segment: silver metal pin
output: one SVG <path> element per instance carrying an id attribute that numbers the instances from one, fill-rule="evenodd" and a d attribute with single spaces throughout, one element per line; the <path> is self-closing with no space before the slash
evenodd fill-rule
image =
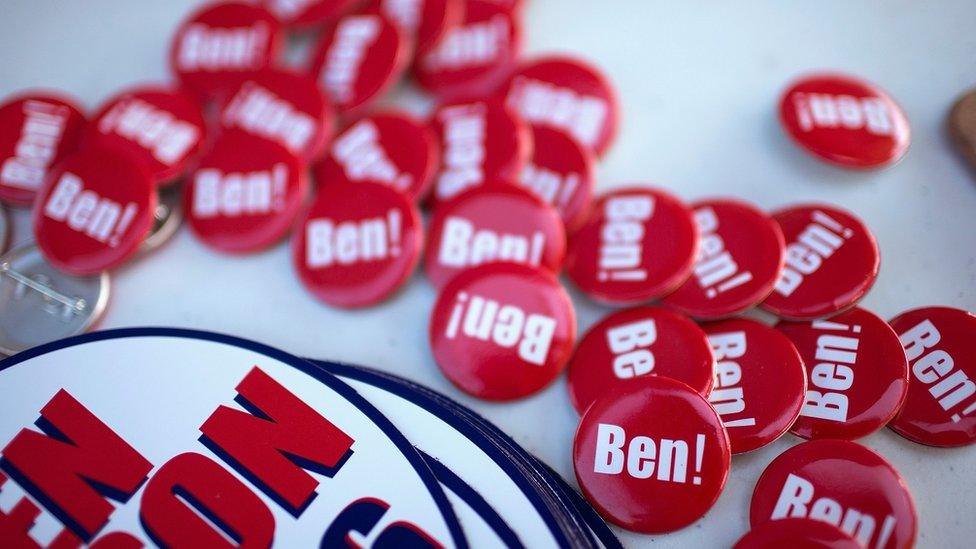
<path id="1" fill-rule="evenodd" d="M 49 298 L 58 302 L 76 312 L 81 313 L 85 311 L 87 307 L 86 299 L 70 297 L 59 292 L 49 286 L 30 278 L 11 268 L 9 262 L 4 262 L 0 264 L 0 272 L 21 284 L 34 290 Z"/>

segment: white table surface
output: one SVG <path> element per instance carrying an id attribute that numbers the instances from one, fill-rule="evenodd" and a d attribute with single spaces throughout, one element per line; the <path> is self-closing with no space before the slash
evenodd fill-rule
<path id="1" fill-rule="evenodd" d="M 600 189 L 628 182 L 658 183 L 688 200 L 708 195 L 736 195 L 769 209 L 798 200 L 829 200 L 857 212 L 875 232 L 882 248 L 882 275 L 863 304 L 886 318 L 915 306 L 944 304 L 976 311 L 976 178 L 951 151 L 944 129 L 946 111 L 959 93 L 976 83 L 976 4 L 970 0 L 915 2 L 909 0 L 788 2 L 777 0 L 741 2 L 672 2 L 641 0 L 531 0 L 526 12 L 528 52 L 573 51 L 594 60 L 614 81 L 622 98 L 623 122 L 619 140 L 600 168 Z M 288 247 L 284 243 L 264 253 L 242 258 L 223 257 L 203 248 L 184 228 L 167 247 L 114 273 L 114 296 L 101 327 L 163 325 L 215 330 L 259 340 L 300 355 L 348 361 L 384 369 L 430 385 L 481 412 L 568 478 L 573 479 L 570 450 L 577 418 L 568 401 L 564 379 L 535 396 L 514 404 L 493 405 L 465 397 L 442 377 L 432 360 L 426 338 L 427 319 L 436 293 L 419 275 L 393 300 L 369 310 L 351 313 L 325 307 L 306 294 L 292 272 Z M 195 0 L 3 0 L 0 10 L 0 96 L 31 86 L 49 86 L 72 93 L 91 109 L 123 85 L 169 77 L 165 60 L 170 34 Z M 791 76 L 822 68 L 849 71 L 886 88 L 905 108 L 913 128 L 913 146 L 900 164 L 880 172 L 855 173 L 824 165 L 794 147 L 781 131 L 774 114 L 778 95 Z M 914 494 L 919 514 L 919 547 L 971 546 L 976 536 L 976 446 L 958 450 L 925 449 L 884 430 L 860 441 L 882 453 L 902 472 Z M 789 435 L 767 448 L 734 459 L 729 482 L 718 503 L 704 519 L 683 531 L 658 537 L 620 533 L 627 546 L 728 546 L 748 528 L 747 513 L 752 488 L 768 461 L 799 440 Z M 574 294 L 583 330 L 609 311 Z M 14 242 L 30 241 L 27 211 L 14 211 Z M 427 104 L 413 92 L 400 90 L 391 100 L 421 111 Z"/>

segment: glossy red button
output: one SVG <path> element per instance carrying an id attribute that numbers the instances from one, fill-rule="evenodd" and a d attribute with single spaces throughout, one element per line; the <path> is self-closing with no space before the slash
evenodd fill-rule
<path id="1" fill-rule="evenodd" d="M 335 306 L 351 308 L 373 305 L 387 298 L 407 281 L 419 261 L 423 240 L 422 225 L 418 209 L 407 197 L 381 183 L 362 182 L 355 184 L 338 184 L 321 188 L 315 201 L 299 225 L 292 241 L 293 263 L 301 281 L 310 292 L 324 302 Z"/>
<path id="2" fill-rule="evenodd" d="M 439 147 L 432 130 L 409 114 L 391 111 L 373 114 L 360 119 L 342 132 L 332 143 L 329 154 L 314 169 L 316 179 L 320 186 L 333 185 L 346 182 L 374 181 L 382 183 L 406 195 L 415 201 L 421 200 L 428 192 L 440 163 Z"/>
<path id="3" fill-rule="evenodd" d="M 861 220 L 850 213 L 836 207 L 820 204 L 794 205 L 772 214 L 783 232 L 787 244 L 785 266 L 770 296 L 761 304 L 764 309 L 783 318 L 805 320 L 827 316 L 846 310 L 858 302 L 872 287 L 877 277 L 880 265 L 880 252 L 874 236 Z"/>
<path id="4" fill-rule="evenodd" d="M 596 160 L 590 151 L 569 135 L 560 130 L 543 126 L 531 125 L 533 148 L 532 157 L 520 174 L 519 183 L 556 208 L 569 232 L 581 225 L 587 215 L 592 202 L 596 176 L 595 171 Z"/>
<path id="5" fill-rule="evenodd" d="M 362 0 L 262 0 L 262 4 L 284 24 L 291 27 L 306 27 L 323 24 L 342 15 L 355 7 Z"/>
<path id="6" fill-rule="evenodd" d="M 424 261 L 424 269 L 432 285 L 439 288 L 460 271 L 486 263 L 499 262 L 510 262 L 540 267 L 553 273 L 559 273 L 565 254 L 565 234 L 557 213 L 537 197 L 524 189 L 504 183 L 495 183 L 471 190 L 439 206 L 435 211 L 429 227 L 429 248 Z"/>
<path id="7" fill-rule="evenodd" d="M 589 405 L 614 388 L 631 384 L 641 377 L 662 376 L 680 381 L 703 395 L 707 395 L 712 388 L 714 360 L 705 333 L 693 322 L 687 318 L 663 309 L 651 307 L 638 307 L 611 314 L 589 329 L 582 339 L 570 363 L 567 385 L 572 405 L 582 415 Z"/>
<path id="8" fill-rule="evenodd" d="M 218 2 L 205 5 L 182 22 L 174 37 L 170 49 L 170 68 L 185 87 L 204 100 L 224 99 L 243 83 L 271 65 L 282 46 L 283 34 L 275 17 L 263 7 L 243 2 Z"/>
<path id="9" fill-rule="evenodd" d="M 45 91 L 37 91 L 18 95 L 5 101 L 0 108 L 0 200 L 14 204 L 27 206 L 32 204 L 38 191 L 42 186 L 50 168 L 63 158 L 75 151 L 84 131 L 86 120 L 74 101 Z"/>
<path id="10" fill-rule="evenodd" d="M 466 0 L 414 0 L 410 1 L 396 0 L 370 0 L 367 11 L 379 11 L 398 26 L 404 34 L 410 38 L 417 56 L 422 55 L 435 47 L 441 38 L 461 24 L 464 18 Z"/>
<path id="11" fill-rule="evenodd" d="M 917 530 L 917 519 L 913 499 L 902 477 L 882 456 L 857 443 L 840 440 L 818 440 L 803 443 L 787 450 L 769 464 L 756 485 L 751 501 L 750 522 L 754 529 L 767 521 L 789 518 L 809 518 L 829 522 L 856 538 L 863 547 L 894 549 L 913 547 Z"/>
<path id="12" fill-rule="evenodd" d="M 867 310 L 857 307 L 824 320 L 797 322 L 780 321 L 775 327 L 793 341 L 807 368 L 807 391 L 804 406 L 790 432 L 804 438 L 858 439 L 876 431 L 889 422 L 904 401 L 908 386 L 908 365 L 897 335 L 886 322 Z"/>
<path id="13" fill-rule="evenodd" d="M 520 20 L 511 10 L 487 0 L 467 0 L 465 17 L 460 25 L 448 31 L 432 49 L 418 58 L 414 71 L 418 84 L 431 93 L 445 99 L 481 97 L 493 93 L 506 78 L 514 67 L 522 47 L 522 34 Z"/>
<path id="14" fill-rule="evenodd" d="M 46 259 L 61 271 L 80 276 L 96 274 L 120 265 L 136 252 L 151 227 L 157 200 L 155 189 L 149 174 L 142 165 L 126 156 L 99 149 L 92 149 L 73 154 L 52 168 L 38 194 L 33 213 L 33 231 L 38 246 Z"/>
<path id="15" fill-rule="evenodd" d="M 305 169 L 300 160 L 276 143 L 241 132 L 235 132 L 223 136 L 201 162 L 186 188 L 184 209 L 189 225 L 199 239 L 211 248 L 228 253 L 246 253 L 260 250 L 273 244 L 285 236 L 301 209 L 308 185 Z"/>
<path id="16" fill-rule="evenodd" d="M 220 126 L 225 131 L 242 131 L 277 143 L 306 161 L 316 158 L 324 151 L 331 136 L 334 119 L 332 108 L 322 91 L 310 76 L 287 70 L 269 69 L 256 75 L 241 86 L 224 106 L 220 115 Z"/>
<path id="17" fill-rule="evenodd" d="M 733 549 L 780 549 L 787 547 L 794 549 L 862 549 L 860 545 L 849 535 L 838 527 L 826 522 L 819 520 L 800 518 L 788 518 L 764 523 L 749 532 L 734 545 Z"/>
<path id="18" fill-rule="evenodd" d="M 740 318 L 702 324 L 702 328 L 707 335 L 715 362 L 714 384 L 709 395 L 709 400 L 721 418 L 729 436 L 733 454 L 745 453 L 764 446 L 776 440 L 791 428 L 804 404 L 807 384 L 804 363 L 792 342 L 777 330 L 753 320 Z"/>
<path id="19" fill-rule="evenodd" d="M 128 156 L 144 165 L 156 184 L 172 184 L 185 174 L 191 162 L 195 161 L 202 152 L 207 140 L 207 127 L 200 105 L 194 97 L 180 90 L 163 86 L 144 86 L 123 91 L 105 103 L 88 128 L 84 146 L 102 148 Z"/>
<path id="20" fill-rule="evenodd" d="M 702 396 L 678 381 L 658 376 L 653 376 L 613 388 L 594 402 L 582 417 L 574 439 L 573 457 L 576 476 L 583 493 L 604 518 L 626 529 L 642 533 L 660 533 L 674 531 L 689 525 L 704 515 L 718 498 L 726 482 L 730 465 L 729 442 L 717 414 Z"/>
<path id="21" fill-rule="evenodd" d="M 366 13 L 346 16 L 337 21 L 323 37 L 312 61 L 311 71 L 338 112 L 348 114 L 361 109 L 390 89 L 402 74 L 409 60 L 409 45 L 405 37 L 389 19 L 377 13 Z"/>
<path id="22" fill-rule="evenodd" d="M 648 301 L 672 292 L 688 279 L 692 271 L 699 244 L 699 235 L 688 206 L 663 190 L 646 187 L 631 187 L 615 190 L 600 197 L 594 204 L 586 221 L 572 237 L 566 262 L 567 273 L 580 290 L 593 299 L 610 304 L 634 304 Z"/>
<path id="23" fill-rule="evenodd" d="M 747 203 L 731 199 L 704 200 L 692 204 L 696 224 L 701 236 L 701 243 L 692 276 L 675 292 L 662 299 L 663 304 L 685 314 L 702 319 L 718 319 L 740 313 L 757 305 L 771 293 L 784 265 L 785 243 L 779 225 L 763 212 Z"/>
<path id="24" fill-rule="evenodd" d="M 782 97 L 780 107 L 780 120 L 793 140 L 813 154 L 832 163 L 851 168 L 874 168 L 893 163 L 902 157 L 909 147 L 910 139 L 909 123 L 903 111 L 885 91 L 865 81 L 849 76 L 834 74 L 816 74 L 802 78 L 791 84 Z"/>
<path id="25" fill-rule="evenodd" d="M 906 311 L 891 321 L 891 326 L 899 336 L 910 365 L 909 387 L 906 399 L 899 412 L 889 425 L 895 432 L 918 443 L 941 447 L 954 447 L 970 445 L 976 441 L 976 328 L 976 316 L 966 311 L 945 307 L 927 307 Z"/>
<path id="26" fill-rule="evenodd" d="M 549 273 L 529 266 L 510 263 L 497 263 L 466 270 L 451 280 L 444 288 L 438 298 L 431 317 L 429 335 L 434 357 L 445 376 L 460 389 L 472 395 L 486 400 L 505 401 L 517 399 L 536 393 L 551 383 L 561 373 L 569 359 L 575 342 L 576 320 L 572 302 L 555 277 Z"/>
<path id="27" fill-rule="evenodd" d="M 446 104 L 439 107 L 431 117 L 430 124 L 441 145 L 441 168 L 436 178 L 432 200 L 435 204 L 452 198 L 467 190 L 492 181 L 516 181 L 532 154 L 532 135 L 527 125 L 498 101 L 489 100 Z"/>
<path id="28" fill-rule="evenodd" d="M 601 156 L 608 150 L 617 134 L 619 122 L 619 103 L 614 90 L 608 79 L 596 68 L 582 60 L 563 56 L 553 56 L 534 60 L 524 64 L 513 74 L 503 91 L 507 104 L 527 122 L 561 129 Z"/>

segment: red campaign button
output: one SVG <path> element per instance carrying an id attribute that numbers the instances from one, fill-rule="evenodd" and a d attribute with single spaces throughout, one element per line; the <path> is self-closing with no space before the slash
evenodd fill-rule
<path id="1" fill-rule="evenodd" d="M 512 11 L 487 0 L 467 0 L 465 17 L 460 25 L 448 31 L 432 49 L 418 58 L 414 71 L 418 84 L 431 93 L 443 99 L 485 96 L 494 92 L 511 72 L 522 49 L 522 34 L 520 20 Z"/>
<path id="2" fill-rule="evenodd" d="M 858 307 L 824 320 L 797 322 L 782 321 L 775 326 L 793 342 L 805 363 L 808 377 L 805 404 L 791 430 L 795 435 L 809 439 L 822 438 L 857 439 L 879 430 L 895 415 L 905 398 L 908 386 L 908 365 L 897 335 L 885 321 L 865 309 Z"/>
<path id="3" fill-rule="evenodd" d="M 862 549 L 861 545 L 853 538 L 838 527 L 822 520 L 799 518 L 790 518 L 766 522 L 758 526 L 745 535 L 734 545 L 733 549 L 781 549 L 785 547 L 796 549 Z"/>
<path id="4" fill-rule="evenodd" d="M 223 135 L 210 152 L 201 162 L 185 191 L 184 209 L 190 227 L 201 241 L 212 248 L 226 253 L 245 253 L 257 251 L 273 244 L 285 236 L 299 212 L 307 191 L 308 182 L 304 167 L 299 159 L 278 144 L 241 132 Z"/>
<path id="5" fill-rule="evenodd" d="M 220 115 L 220 126 L 225 131 L 243 131 L 275 142 L 306 161 L 318 157 L 325 149 L 331 136 L 334 114 L 331 106 L 314 79 L 307 75 L 287 70 L 269 69 L 256 75 L 241 86 L 224 106 Z"/>
<path id="6" fill-rule="evenodd" d="M 801 146 L 816 156 L 844 167 L 864 169 L 878 167 L 893 163 L 902 157 L 909 147 L 910 139 L 909 123 L 903 111 L 886 92 L 867 82 L 853 77 L 835 74 L 818 74 L 805 77 L 793 83 L 782 96 L 780 107 L 780 119 L 790 137 Z"/>
<path id="7" fill-rule="evenodd" d="M 378 11 L 395 23 L 406 36 L 410 37 L 417 55 L 421 55 L 431 50 L 447 32 L 457 28 L 463 20 L 465 11 L 465 0 L 416 0 L 404 2 L 403 0 L 372 0 L 366 10 L 371 12 Z"/>
<path id="8" fill-rule="evenodd" d="M 431 198 L 435 204 L 452 198 L 467 190 L 492 181 L 517 181 L 532 153 L 532 135 L 527 125 L 499 101 L 489 100 L 446 104 L 439 107 L 431 117 L 430 124 L 441 145 L 441 169 L 435 181 L 434 192 Z"/>
<path id="9" fill-rule="evenodd" d="M 913 499 L 902 477 L 882 456 L 857 443 L 841 440 L 817 440 L 803 443 L 788 449 L 769 464 L 756 485 L 751 501 L 750 522 L 753 529 L 771 520 L 791 518 L 808 518 L 825 521 L 839 527 L 858 541 L 863 547 L 897 549 L 913 547 L 917 531 L 917 518 Z"/>
<path id="10" fill-rule="evenodd" d="M 703 516 L 717 500 L 725 484 L 730 469 L 730 453 L 727 435 L 715 411 L 702 396 L 681 382 L 658 376 L 644 377 L 638 382 L 614 387 L 593 403 L 582 417 L 574 439 L 573 456 L 575 473 L 582 492 L 604 518 L 628 530 L 643 533 L 661 533 L 674 531 L 689 525 Z"/>
<path id="11" fill-rule="evenodd" d="M 759 304 L 771 293 L 784 265 L 785 241 L 778 224 L 767 215 L 750 204 L 732 199 L 703 200 L 693 204 L 695 222 L 701 236 L 701 243 L 692 275 L 678 290 L 661 300 L 663 304 L 687 315 L 701 319 L 718 319 L 738 314 Z"/>
<path id="12" fill-rule="evenodd" d="M 707 395 L 712 388 L 714 360 L 705 334 L 700 327 L 687 318 L 663 309 L 651 307 L 638 307 L 611 314 L 592 327 L 583 337 L 571 361 L 568 373 L 568 387 L 571 404 L 582 415 L 590 404 L 615 387 L 631 384 L 633 380 L 648 376 L 662 376 L 680 381 L 703 395 Z"/>
<path id="13" fill-rule="evenodd" d="M 420 214 L 416 206 L 403 195 L 381 183 L 362 182 L 353 185 L 346 184 L 323 187 L 300 225 L 292 243 L 293 263 L 301 281 L 310 292 L 324 302 L 335 306 L 351 308 L 369 306 L 384 300 L 406 282 L 419 261 L 423 236 Z"/>
<path id="14" fill-rule="evenodd" d="M 446 377 L 460 389 L 479 398 L 496 401 L 506 401 L 522 398 L 540 391 L 559 376 L 569 359 L 575 342 L 576 320 L 572 302 L 553 274 L 529 266 L 510 263 L 497 263 L 466 270 L 451 280 L 443 289 L 436 302 L 429 326 L 429 337 L 435 360 Z"/>
<path id="15" fill-rule="evenodd" d="M 241 84 L 272 64 L 283 44 L 283 34 L 276 18 L 262 7 L 242 2 L 222 2 L 215 4 L 209 4 L 194 13 L 181 24 L 174 37 L 170 50 L 170 65 L 173 72 L 186 87 L 203 100 L 222 99 L 239 88 Z"/>
<path id="16" fill-rule="evenodd" d="M 805 400 L 807 383 L 803 360 L 792 342 L 776 329 L 752 320 L 739 318 L 703 324 L 702 328 L 707 335 L 715 362 L 714 384 L 708 397 L 727 429 L 733 455 L 748 452 L 771 443 L 788 431 L 798 416 Z"/>
<path id="17" fill-rule="evenodd" d="M 909 387 L 905 402 L 889 426 L 897 433 L 910 440 L 923 444 L 940 447 L 954 447 L 970 445 L 976 442 L 976 357 L 976 316 L 966 311 L 945 307 L 927 307 L 904 312 L 891 321 L 891 326 L 898 335 L 910 365 Z"/>
<path id="18" fill-rule="evenodd" d="M 392 87 L 402 74 L 409 60 L 409 44 L 404 36 L 390 20 L 378 13 L 367 13 L 346 16 L 338 20 L 323 37 L 311 64 L 311 71 L 339 113 L 349 114 L 361 109 Z"/>
<path id="19" fill-rule="evenodd" d="M 416 202 L 422 199 L 429 191 L 440 162 L 440 153 L 436 138 L 429 127 L 408 114 L 399 112 L 385 112 L 373 114 L 360 119 L 346 129 L 333 141 L 329 154 L 315 168 L 314 173 L 319 184 L 323 186 L 349 182 L 369 181 L 382 183 L 406 195 Z"/>
<path id="20" fill-rule="evenodd" d="M 617 134 L 619 122 L 619 103 L 612 85 L 600 71 L 586 62 L 573 58 L 561 56 L 553 56 L 539 59 L 523 64 L 511 77 L 503 93 L 509 106 L 529 123 L 550 126 L 567 132 L 601 157 L 609 148 Z"/>
<path id="21" fill-rule="evenodd" d="M 190 163 L 198 158 L 204 147 L 207 137 L 207 126 L 200 106 L 195 98 L 184 92 L 163 86 L 145 86 L 124 91 L 106 102 L 89 126 L 84 146 L 102 148 L 126 155 L 143 164 L 156 184 L 172 184 L 184 175 Z"/>
<path id="22" fill-rule="evenodd" d="M 82 136 L 86 123 L 85 117 L 72 100 L 46 92 L 31 92 L 8 99 L 0 108 L 0 200 L 19 205 L 28 206 L 33 203 L 37 192 L 43 185 L 49 169 L 66 156 L 74 152 Z"/>
<path id="23" fill-rule="evenodd" d="M 612 191 L 597 200 L 583 226 L 572 236 L 566 261 L 566 272 L 580 290 L 593 299 L 610 304 L 636 304 L 657 298 L 676 290 L 691 274 L 699 244 L 699 235 L 690 210 L 682 201 L 659 189 L 644 187 L 630 187 Z"/>
<path id="24" fill-rule="evenodd" d="M 596 161 L 591 152 L 570 136 L 560 130 L 542 126 L 531 125 L 533 148 L 532 158 L 522 171 L 519 179 L 519 183 L 556 208 L 563 220 L 570 233 L 584 221 L 592 202 L 596 176 L 595 171 Z"/>
<path id="25" fill-rule="evenodd" d="M 52 169 L 38 195 L 33 214 L 33 228 L 38 247 L 49 262 L 58 269 L 79 276 L 93 275 L 120 265 L 137 251 L 152 224 L 157 201 L 155 188 L 149 174 L 142 165 L 128 157 L 99 149 L 91 149 L 71 155 Z"/>
<path id="26" fill-rule="evenodd" d="M 282 24 L 292 27 L 307 27 L 326 23 L 356 7 L 361 0 L 262 0 L 263 5 L 280 20 Z"/>
<path id="27" fill-rule="evenodd" d="M 880 252 L 874 236 L 863 222 L 850 213 L 835 207 L 821 204 L 809 204 L 789 207 L 772 214 L 782 230 L 786 241 L 785 266 L 769 297 L 761 305 L 763 309 L 784 318 L 805 320 L 822 317 L 841 312 L 855 305 L 872 287 L 877 277 L 880 265 Z"/>
<path id="28" fill-rule="evenodd" d="M 553 273 L 559 273 L 565 254 L 565 233 L 557 212 L 524 189 L 504 183 L 495 183 L 469 191 L 438 207 L 435 211 L 429 230 L 429 247 L 424 264 L 425 271 L 431 283 L 438 289 L 459 272 L 472 267 L 493 262 L 511 262 L 543 268 Z"/>

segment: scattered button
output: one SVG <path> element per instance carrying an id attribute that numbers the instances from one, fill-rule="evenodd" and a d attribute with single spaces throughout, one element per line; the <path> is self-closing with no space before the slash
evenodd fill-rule
<path id="1" fill-rule="evenodd" d="M 879 248 L 874 236 L 863 222 L 850 213 L 835 207 L 821 204 L 791 206 L 772 214 L 782 230 L 787 244 L 785 266 L 771 294 L 761 305 L 764 309 L 783 318 L 807 320 L 839 313 L 855 305 L 872 287 L 878 275 L 880 264 Z"/>
<path id="2" fill-rule="evenodd" d="M 801 518 L 787 518 L 779 520 L 770 521 L 760 525 L 745 535 L 734 545 L 733 549 L 780 549 L 788 546 L 797 549 L 861 549 L 861 545 L 849 535 L 838 527 L 822 520 Z"/>
<path id="3" fill-rule="evenodd" d="M 76 150 L 84 132 L 86 119 L 74 101 L 45 92 L 36 92 L 17 96 L 6 101 L 0 108 L 0 200 L 16 205 L 28 206 L 32 204 L 47 175 L 48 170 L 55 164 Z"/>
<path id="4" fill-rule="evenodd" d="M 157 200 L 154 184 L 143 165 L 125 156 L 101 149 L 89 149 L 72 155 L 58 164 L 49 172 L 47 180 L 39 192 L 33 214 L 33 231 L 38 246 L 45 257 L 54 267 L 73 275 L 94 275 L 121 265 L 137 251 L 151 227 Z"/>
<path id="5" fill-rule="evenodd" d="M 521 65 L 511 77 L 503 91 L 507 105 L 520 115 L 528 123 L 550 126 L 565 131 L 600 156 L 605 154 L 616 137 L 619 123 L 619 103 L 614 90 L 608 79 L 595 67 L 581 60 L 563 56 L 553 56 L 534 60 Z"/>
<path id="6" fill-rule="evenodd" d="M 162 246 L 174 236 L 183 221 L 183 194 L 181 184 L 158 189 L 158 198 L 156 207 L 153 213 L 153 222 L 148 234 L 140 247 L 140 253 L 144 254 L 154 251 Z"/>
<path id="7" fill-rule="evenodd" d="M 968 163 L 971 168 L 976 169 L 976 90 L 969 90 L 957 100 L 951 109 L 948 118 L 948 130 L 954 144 L 959 152 Z"/>
<path id="8" fill-rule="evenodd" d="M 792 342 L 778 330 L 752 320 L 740 318 L 702 324 L 702 328 L 707 335 L 716 364 L 714 378 L 709 400 L 721 418 L 729 436 L 732 453 L 739 454 L 751 451 L 772 443 L 789 430 L 799 415 L 805 400 L 807 383 L 804 363 Z"/>
<path id="9" fill-rule="evenodd" d="M 976 317 L 967 311 L 945 307 L 925 307 L 904 312 L 891 321 L 891 326 L 899 337 L 911 366 L 907 397 L 899 412 L 889 425 L 895 432 L 910 440 L 927 445 L 941 447 L 954 447 L 970 445 L 976 441 L 976 372 Z"/>
<path id="10" fill-rule="evenodd" d="M 812 518 L 825 521 L 839 527 L 852 536 L 864 547 L 895 549 L 906 549 L 914 546 L 917 530 L 917 517 L 912 497 L 902 477 L 882 456 L 857 443 L 841 440 L 817 440 L 803 443 L 787 450 L 769 464 L 756 485 L 751 501 L 750 522 L 754 529 L 767 521 L 788 518 Z"/>
<path id="11" fill-rule="evenodd" d="M 677 290 L 662 300 L 663 304 L 680 312 L 699 319 L 715 319 L 728 317 L 745 311 L 757 305 L 769 296 L 784 266 L 785 242 L 780 226 L 763 212 L 747 203 L 731 199 L 703 200 L 693 204 L 695 222 L 701 236 L 701 243 L 692 276 Z"/>
<path id="12" fill-rule="evenodd" d="M 431 129 L 409 114 L 391 111 L 372 114 L 360 119 L 343 131 L 333 142 L 328 155 L 315 167 L 314 174 L 319 185 L 324 186 L 363 181 L 382 183 L 406 195 L 417 203 L 428 194 L 440 163 L 440 153 L 436 137 Z"/>
<path id="13" fill-rule="evenodd" d="M 510 263 L 497 263 L 466 270 L 455 277 L 445 286 L 437 300 L 430 320 L 429 337 L 435 360 L 446 377 L 460 389 L 479 398 L 496 401 L 507 401 L 522 398 L 540 391 L 558 377 L 570 358 L 575 340 L 576 320 L 572 302 L 553 274 L 529 266 Z"/>
<path id="14" fill-rule="evenodd" d="M 398 26 L 403 33 L 410 38 L 417 56 L 421 56 L 434 48 L 443 37 L 462 23 L 466 8 L 466 0 L 416 0 L 405 2 L 401 0 L 370 0 L 366 11 L 379 11 Z"/>
<path id="15" fill-rule="evenodd" d="M 553 273 L 559 273 L 565 254 L 565 234 L 558 214 L 540 199 L 522 188 L 507 183 L 495 183 L 468 191 L 436 208 L 429 230 L 429 249 L 424 262 L 425 271 L 431 283 L 438 289 L 458 273 L 468 268 L 492 262 L 511 262 L 543 268 Z"/>
<path id="16" fill-rule="evenodd" d="M 247 253 L 261 250 L 279 241 L 290 229 L 302 206 L 308 187 L 308 179 L 302 162 L 280 145 L 242 132 L 224 135 L 203 160 L 189 182 L 185 191 L 184 211 L 191 229 L 202 242 L 214 249 L 228 253 Z"/>
<path id="17" fill-rule="evenodd" d="M 572 137 L 563 131 L 543 126 L 531 125 L 533 148 L 532 157 L 521 173 L 518 182 L 557 209 L 567 229 L 570 233 L 584 221 L 592 202 L 596 176 L 595 169 L 596 161 L 591 152 Z"/>
<path id="18" fill-rule="evenodd" d="M 658 376 L 653 376 L 612 388 L 593 403 L 583 415 L 574 439 L 573 458 L 576 477 L 585 496 L 604 518 L 628 530 L 643 533 L 666 533 L 685 527 L 702 517 L 717 500 L 725 484 L 730 469 L 730 453 L 727 435 L 716 412 L 700 394 L 678 381 Z"/>
<path id="19" fill-rule="evenodd" d="M 286 26 L 302 28 L 325 24 L 356 7 L 361 0 L 262 0 L 262 4 Z"/>
<path id="20" fill-rule="evenodd" d="M 420 258 L 423 236 L 420 214 L 416 206 L 405 196 L 381 183 L 362 182 L 355 184 L 341 184 L 322 187 L 315 201 L 299 225 L 292 242 L 293 263 L 301 281 L 310 292 L 324 302 L 338 307 L 357 308 L 375 304 L 387 298 L 408 280 Z"/>
<path id="21" fill-rule="evenodd" d="M 688 318 L 663 309 L 651 307 L 638 307 L 611 314 L 589 329 L 581 340 L 570 363 L 567 385 L 572 405 L 582 415 L 590 404 L 617 386 L 628 385 L 645 376 L 662 376 L 680 381 L 705 396 L 712 389 L 714 362 L 710 346 L 702 329 Z"/>
<path id="22" fill-rule="evenodd" d="M 637 304 L 663 296 L 677 289 L 691 275 L 699 244 L 699 236 L 689 207 L 663 190 L 646 187 L 631 187 L 611 191 L 597 200 L 582 227 L 572 235 L 566 262 L 566 273 L 582 292 L 593 299 L 610 304 Z"/>
<path id="23" fill-rule="evenodd" d="M 860 169 L 876 168 L 894 163 L 902 157 L 909 147 L 910 139 L 909 123 L 903 111 L 885 91 L 865 81 L 849 76 L 834 74 L 815 74 L 793 82 L 783 95 L 780 104 L 780 119 L 787 132 L 796 143 L 818 157 L 844 167 Z"/>

